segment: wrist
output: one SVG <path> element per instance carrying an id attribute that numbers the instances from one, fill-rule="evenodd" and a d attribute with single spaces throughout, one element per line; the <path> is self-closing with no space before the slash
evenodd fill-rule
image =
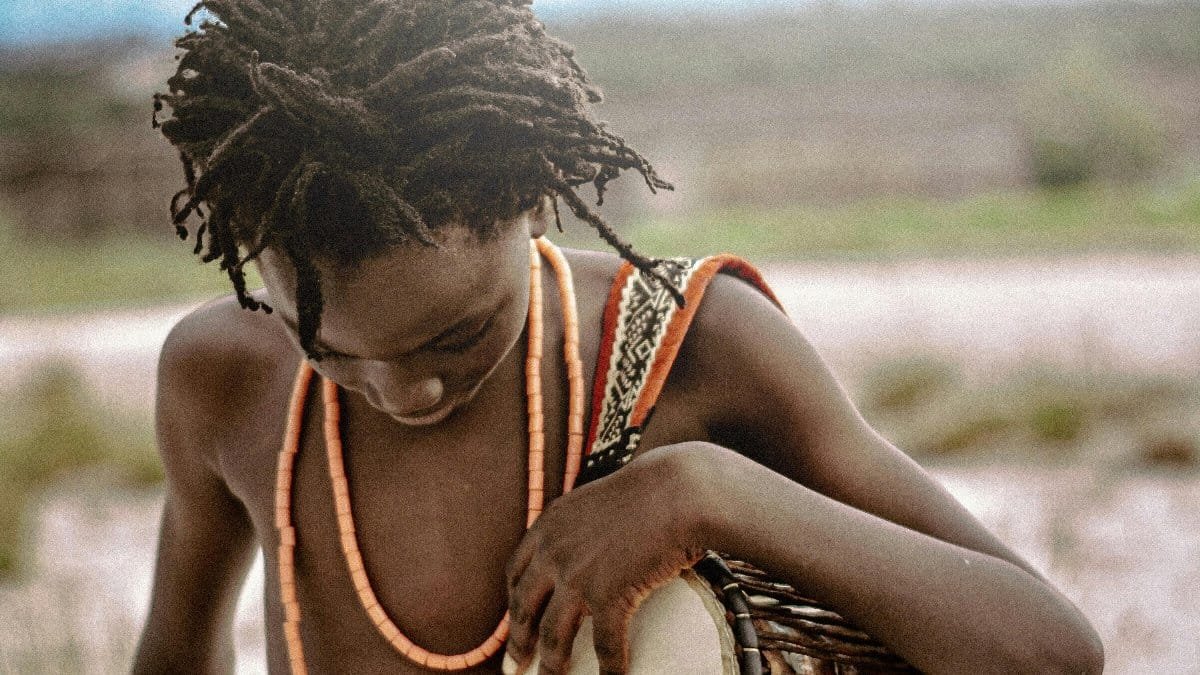
<path id="1" fill-rule="evenodd" d="M 679 467 L 674 473 L 673 490 L 677 498 L 675 512 L 687 546 L 700 551 L 707 549 L 723 551 L 735 551 L 735 538 L 744 515 L 742 509 L 747 503 L 746 496 L 742 494 L 743 484 L 739 477 L 745 470 L 739 463 L 748 461 L 727 448 L 707 442 L 690 442 L 670 447 Z"/>
<path id="2" fill-rule="evenodd" d="M 735 451 L 716 444 L 688 443 L 689 468 L 686 481 L 681 481 L 692 494 L 694 507 L 688 524 L 701 548 L 719 551 L 744 560 L 768 560 L 778 554 L 776 547 L 784 531 L 801 540 L 808 540 L 810 535 L 805 531 L 812 521 L 801 514 L 810 513 L 810 499 L 815 493 Z"/>

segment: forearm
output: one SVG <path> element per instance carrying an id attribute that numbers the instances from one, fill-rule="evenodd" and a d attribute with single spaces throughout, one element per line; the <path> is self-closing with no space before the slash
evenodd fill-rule
<path id="1" fill-rule="evenodd" d="M 736 480 L 713 476 L 711 484 L 721 486 L 701 526 L 712 547 L 748 559 L 816 598 L 831 605 L 925 672 L 1090 672 L 1099 670 L 1099 644 L 1089 624 L 1065 598 L 1030 574 L 1009 562 L 936 539 L 829 499 L 731 451 L 712 446 L 713 469 Z"/>
<path id="2" fill-rule="evenodd" d="M 240 585 L 253 558 L 254 548 L 250 533 L 235 520 L 218 539 L 180 522 L 169 498 L 164 512 L 156 564 L 154 587 L 148 616 L 137 650 L 132 671 L 139 674 L 188 672 L 231 673 L 235 667 L 231 624 Z"/>

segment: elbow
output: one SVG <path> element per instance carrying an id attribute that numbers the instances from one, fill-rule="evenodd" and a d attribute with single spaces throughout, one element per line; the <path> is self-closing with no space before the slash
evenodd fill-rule
<path id="1" fill-rule="evenodd" d="M 1067 649 L 1060 649 L 1059 653 L 1053 663 L 1056 672 L 1093 675 L 1100 675 L 1104 669 L 1104 649 L 1100 637 L 1091 626 L 1085 624 L 1082 634 L 1077 637 L 1074 645 Z"/>
<path id="2" fill-rule="evenodd" d="M 1075 607 L 1068 602 L 1070 611 L 1058 624 L 1060 630 L 1046 632 L 1054 638 L 1051 644 L 1053 656 L 1048 663 L 1053 669 L 1048 672 L 1099 675 L 1103 672 L 1105 659 L 1103 643 L 1098 633 L 1084 615 Z"/>
<path id="3" fill-rule="evenodd" d="M 975 635 L 985 651 L 975 654 L 975 672 L 1069 675 L 1099 675 L 1103 673 L 1105 660 L 1104 647 L 1100 637 L 1088 620 L 1075 606 L 1056 592 L 1049 590 L 1040 606 L 1024 612 L 1014 612 L 1007 617 L 1007 628 L 992 627 L 987 633 Z M 963 672 L 960 667 L 953 672 Z"/>
<path id="4" fill-rule="evenodd" d="M 1077 622 L 1064 622 L 1060 630 L 1045 631 L 1038 642 L 1032 643 L 1019 660 L 1020 664 L 1006 672 L 1039 673 L 1050 673 L 1066 675 L 1100 675 L 1104 669 L 1104 649 L 1100 637 L 1086 620 L 1080 617 Z"/>

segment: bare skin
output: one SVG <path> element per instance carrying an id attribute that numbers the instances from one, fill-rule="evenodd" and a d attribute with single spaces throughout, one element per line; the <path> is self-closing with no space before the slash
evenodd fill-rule
<path id="1" fill-rule="evenodd" d="M 358 357 L 315 364 L 343 387 L 344 444 L 360 545 L 380 602 L 411 639 L 433 652 L 460 653 L 481 644 L 508 607 L 514 614 L 509 650 L 522 662 L 540 639 L 543 673 L 560 672 L 582 613 L 593 614 L 601 665 L 616 673 L 625 668 L 624 626 L 638 599 L 709 547 L 738 554 L 833 605 L 918 667 L 929 672 L 1100 672 L 1103 654 L 1097 636 L 1079 612 L 903 454 L 869 428 L 798 329 L 755 290 L 729 277 L 715 280 L 702 304 L 635 459 L 623 469 L 554 501 L 529 533 L 524 532 L 526 440 L 523 369 L 528 237 L 545 229 L 545 214 L 530 212 L 473 250 L 452 230 L 444 250 L 403 248 L 367 262 L 356 274 L 328 270 L 321 338 L 326 347 Z M 232 664 L 230 625 L 233 605 L 256 546 L 265 550 L 268 659 L 272 672 L 287 672 L 275 575 L 274 478 L 290 389 L 301 355 L 288 320 L 296 317 L 287 264 L 268 253 L 261 268 L 275 316 L 242 311 L 231 297 L 210 303 L 179 322 L 164 347 L 160 368 L 157 429 L 168 482 L 153 600 L 134 670 L 139 673 L 228 671 Z M 427 672 L 396 654 L 376 631 L 356 600 L 340 551 L 320 432 L 320 393 L 313 387 L 297 466 L 294 513 L 300 536 L 297 560 L 306 659 L 312 672 Z M 620 261 L 613 255 L 566 250 L 575 275 L 588 391 L 598 348 L 603 303 Z M 546 320 L 543 386 L 548 448 L 565 448 L 566 397 L 558 303 L 551 271 L 544 269 Z M 546 453 L 547 499 L 559 497 L 564 459 L 560 451 Z M 424 426 L 409 423 L 443 401 L 462 401 L 447 418 Z M 500 654 L 473 671 L 498 672 Z"/>

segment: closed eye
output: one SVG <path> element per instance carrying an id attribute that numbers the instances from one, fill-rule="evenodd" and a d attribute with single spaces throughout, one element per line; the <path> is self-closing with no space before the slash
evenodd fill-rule
<path id="1" fill-rule="evenodd" d="M 431 349 L 441 352 L 454 353 L 460 353 L 465 352 L 480 343 L 490 328 L 496 316 L 494 313 L 482 324 L 478 330 L 463 337 L 457 337 L 451 336 L 443 340 L 440 340 L 430 345 Z"/>

